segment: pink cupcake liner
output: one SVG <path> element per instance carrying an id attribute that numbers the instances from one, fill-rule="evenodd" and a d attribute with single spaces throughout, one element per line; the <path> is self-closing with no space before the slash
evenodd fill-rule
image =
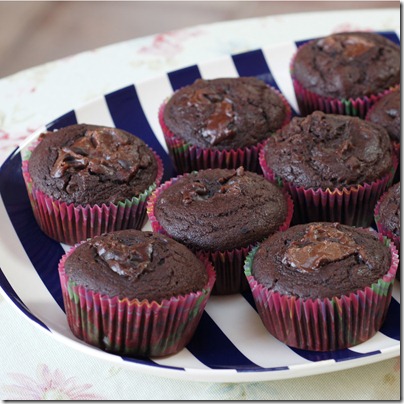
<path id="1" fill-rule="evenodd" d="M 393 167 L 391 171 L 380 179 L 370 183 L 366 183 L 332 190 L 328 189 L 324 190 L 320 188 L 306 188 L 292 185 L 293 184 L 278 178 L 268 166 L 265 159 L 265 150 L 263 146 L 259 156 L 259 161 L 265 178 L 271 182 L 275 182 L 282 186 L 292 197 L 294 204 L 294 213 L 293 224 L 321 221 L 332 222 L 339 222 L 347 225 L 365 227 L 369 226 L 373 220 L 373 213 L 375 205 L 380 197 L 392 182 L 397 166 L 397 160 L 393 154 Z"/>
<path id="2" fill-rule="evenodd" d="M 58 269 L 67 319 L 70 329 L 76 337 L 92 345 L 112 353 L 131 356 L 147 356 L 158 357 L 177 353 L 189 343 L 199 323 L 215 281 L 215 273 L 210 262 L 202 257 L 200 257 L 206 268 L 208 275 L 208 281 L 202 290 L 164 300 L 160 303 L 152 301 L 112 297 L 98 293 L 76 284 L 67 276 L 64 269 L 65 261 L 75 248 L 74 246 L 70 251 L 61 258 Z"/>
<path id="3" fill-rule="evenodd" d="M 246 170 L 261 173 L 258 161 L 258 155 L 264 141 L 247 147 L 229 150 L 220 150 L 212 148 L 204 148 L 190 144 L 174 134 L 166 125 L 164 121 L 164 110 L 166 103 L 165 101 L 160 107 L 158 115 L 159 120 L 170 156 L 179 174 L 210 168 L 225 168 L 236 169 L 242 165 Z M 286 108 L 286 115 L 282 127 L 290 121 L 292 116 L 292 110 L 285 97 L 275 89 L 273 89 L 281 98 Z"/>
<path id="4" fill-rule="evenodd" d="M 314 93 L 304 88 L 302 84 L 292 76 L 292 81 L 301 116 L 306 116 L 317 110 L 320 110 L 326 113 L 333 114 L 356 116 L 364 119 L 369 109 L 381 98 L 385 95 L 394 90 L 394 88 L 388 89 L 381 93 L 360 98 L 339 99 L 328 97 L 324 97 Z"/>
<path id="5" fill-rule="evenodd" d="M 399 87 L 399 84 L 383 91 L 377 94 L 372 94 L 368 96 L 347 99 L 322 96 L 308 90 L 298 81 L 294 75 L 294 62 L 299 48 L 292 58 L 290 65 L 290 73 L 296 98 L 301 115 L 304 116 L 311 114 L 313 111 L 320 110 L 326 113 L 344 115 L 357 116 L 364 119 L 368 111 L 380 98 Z M 309 42 L 301 46 L 306 46 L 310 44 Z"/>
<path id="6" fill-rule="evenodd" d="M 73 245 L 82 240 L 107 232 L 131 228 L 141 229 L 146 220 L 146 207 L 148 196 L 159 186 L 163 176 L 163 164 L 161 158 L 152 150 L 157 162 L 157 176 L 154 184 L 138 196 L 116 203 L 97 205 L 79 205 L 69 204 L 55 199 L 45 194 L 36 187 L 28 171 L 28 159 L 22 161 L 22 172 L 35 218 L 42 231 L 51 238 L 69 245 Z"/>
<path id="7" fill-rule="evenodd" d="M 318 351 L 332 351 L 348 348 L 366 341 L 375 335 L 381 327 L 385 319 L 391 299 L 393 286 L 399 261 L 396 248 L 390 240 L 380 235 L 379 239 L 386 245 L 390 245 L 390 249 L 392 258 L 390 267 L 384 276 L 369 286 L 361 290 L 339 297 L 320 299 L 305 299 L 283 295 L 278 292 L 272 292 L 257 282 L 251 272 L 252 262 L 256 249 L 251 252 L 246 261 L 245 271 L 260 318 L 269 332 L 280 341 L 291 347 L 307 350 Z"/>
<path id="8" fill-rule="evenodd" d="M 212 263 L 216 273 L 216 281 L 212 293 L 214 295 L 226 295 L 243 292 L 248 289 L 248 284 L 245 277 L 243 269 L 245 260 L 247 256 L 255 244 L 245 247 L 221 251 L 211 251 L 203 250 L 188 246 L 192 251 L 205 257 Z M 168 188 L 180 178 L 190 174 L 186 173 L 169 180 L 156 189 L 150 197 L 147 204 L 147 214 L 153 231 L 159 233 L 172 237 L 160 224 L 154 213 L 155 204 L 162 192 Z M 287 215 L 285 221 L 277 231 L 284 231 L 289 228 L 292 219 L 294 206 L 291 196 L 285 192 L 285 196 L 287 201 Z"/>
<path id="9" fill-rule="evenodd" d="M 380 206 L 383 200 L 387 197 L 387 193 L 384 193 L 380 198 L 376 204 L 374 211 L 374 218 L 377 229 L 378 232 L 382 235 L 390 239 L 394 244 L 398 252 L 401 252 L 400 247 L 401 245 L 400 240 L 400 236 L 395 234 L 390 230 L 385 227 L 380 220 Z M 400 267 L 399 267 L 396 274 L 396 278 L 400 281 Z"/>

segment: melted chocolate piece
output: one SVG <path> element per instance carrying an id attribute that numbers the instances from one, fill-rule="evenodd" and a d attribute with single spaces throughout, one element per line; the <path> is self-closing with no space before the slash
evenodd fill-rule
<path id="1" fill-rule="evenodd" d="M 209 197 L 209 191 L 205 185 L 200 181 L 196 180 L 186 185 L 182 191 L 181 190 L 182 198 L 182 202 L 187 205 L 191 203 L 196 200 L 200 201 L 201 200 L 208 199 Z"/>
<path id="2" fill-rule="evenodd" d="M 161 302 L 162 300 L 200 290 L 206 285 L 208 278 L 207 272 L 202 262 L 188 249 L 183 245 L 164 235 L 152 232 L 130 229 L 107 233 L 93 238 L 79 245 L 66 260 L 65 265 L 66 275 L 74 282 L 98 293 L 112 297 L 117 296 L 121 299 L 135 299 Z"/>
<path id="3" fill-rule="evenodd" d="M 332 36 L 326 37 L 322 39 L 317 42 L 317 46 L 322 50 L 333 55 L 338 54 L 343 54 L 345 57 L 350 58 L 359 56 L 366 52 L 375 47 L 375 43 L 371 42 L 367 38 L 354 35 L 352 35 L 337 41 L 336 38 Z"/>
<path id="4" fill-rule="evenodd" d="M 235 196 L 241 194 L 241 189 L 238 177 L 244 176 L 245 172 L 243 167 L 239 167 L 236 171 L 229 171 L 229 175 L 217 179 L 216 183 L 210 184 L 205 180 L 206 184 L 202 179 L 197 179 L 185 185 L 181 191 L 183 204 L 187 205 L 195 201 L 199 201 L 206 200 L 212 197 L 216 194 L 223 194 L 227 193 Z"/>
<path id="5" fill-rule="evenodd" d="M 193 145 L 205 148 L 232 149 L 253 145 L 265 139 L 283 125 L 286 117 L 286 108 L 282 99 L 276 91 L 268 86 L 265 82 L 254 77 L 238 77 L 236 78 L 222 78 L 211 80 L 198 79 L 192 84 L 184 87 L 175 92 L 164 107 L 164 122 L 171 132 Z"/>
<path id="6" fill-rule="evenodd" d="M 362 260 L 366 261 L 366 256 L 363 250 L 348 233 L 337 230 L 338 223 L 328 225 L 314 224 L 309 226 L 304 236 L 301 240 L 292 242 L 286 251 L 282 260 L 283 264 L 288 264 L 300 272 L 308 272 L 317 270 L 326 264 L 342 260 L 352 255 L 358 254 Z"/>
<path id="7" fill-rule="evenodd" d="M 372 182 L 379 179 L 391 171 L 393 165 L 391 141 L 385 129 L 357 117 L 327 114 L 320 111 L 316 111 L 305 117 L 294 117 L 289 124 L 268 139 L 267 143 L 264 147 L 265 159 L 268 166 L 278 177 L 297 186 L 312 188 L 332 189 Z"/>
<path id="8" fill-rule="evenodd" d="M 287 202 L 284 194 L 280 188 L 266 180 L 264 176 L 240 169 L 212 169 L 195 171 L 180 178 L 159 194 L 155 204 L 154 213 L 159 223 L 170 236 L 186 245 L 199 250 L 220 251 L 244 247 L 261 240 L 278 229 L 285 221 L 287 217 Z"/>
<path id="9" fill-rule="evenodd" d="M 153 251 L 153 241 L 150 239 L 136 244 L 128 245 L 122 243 L 115 239 L 99 239 L 92 243 L 100 258 L 105 261 L 112 270 L 122 276 L 137 278 L 144 273 L 148 271 L 149 266 L 152 259 Z"/>
<path id="10" fill-rule="evenodd" d="M 146 190 L 155 182 L 158 170 L 158 166 L 152 150 L 139 138 L 126 131 L 116 128 L 84 124 L 66 126 L 54 132 L 47 132 L 41 135 L 41 140 L 33 151 L 28 164 L 29 172 L 36 187 L 47 195 L 57 200 L 77 205 L 117 203 L 137 196 Z"/>
<path id="11" fill-rule="evenodd" d="M 326 37 L 314 40 L 299 48 L 295 56 L 292 69 L 294 77 L 302 84 L 304 88 L 321 96 L 342 99 L 362 97 L 380 93 L 400 83 L 400 46 L 381 35 L 370 32 L 343 32 L 330 35 Z"/>
<path id="12" fill-rule="evenodd" d="M 118 181 L 127 182 L 134 177 L 139 169 L 147 167 L 151 161 L 150 156 L 146 155 L 140 156 L 135 152 L 136 159 L 129 160 L 125 160 L 121 149 L 133 149 L 127 139 L 114 129 L 101 128 L 94 130 L 87 130 L 83 137 L 76 139 L 70 146 L 66 146 L 59 150 L 57 159 L 51 169 L 50 175 L 54 178 L 60 178 L 64 175 L 66 171 L 74 171 L 85 170 L 98 175 L 103 175 L 108 177 L 115 176 Z"/>
<path id="13" fill-rule="evenodd" d="M 200 112 L 204 110 L 209 104 L 213 104 L 213 110 L 207 119 L 206 127 L 201 128 L 201 135 L 208 140 L 211 145 L 216 145 L 234 136 L 236 132 L 229 127 L 235 119 L 235 113 L 232 101 L 228 98 L 213 92 L 209 87 L 196 89 L 191 95 L 187 104 L 196 108 Z"/>
<path id="14" fill-rule="evenodd" d="M 251 271 L 256 280 L 271 291 L 279 293 L 283 295 L 299 297 L 305 299 L 330 298 L 348 295 L 371 285 L 386 274 L 391 265 L 391 253 L 389 247 L 380 241 L 377 233 L 368 229 L 358 228 L 337 223 L 321 222 L 312 222 L 305 224 L 295 225 L 284 231 L 275 233 L 263 241 L 259 246 L 254 256 Z"/>

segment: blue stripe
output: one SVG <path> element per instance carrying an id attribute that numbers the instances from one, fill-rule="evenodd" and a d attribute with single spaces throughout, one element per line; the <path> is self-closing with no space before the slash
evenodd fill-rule
<path id="1" fill-rule="evenodd" d="M 389 337 L 396 340 L 400 341 L 400 320 L 401 316 L 400 311 L 400 304 L 392 297 L 391 301 L 386 318 L 380 330 L 380 332 Z"/>
<path id="2" fill-rule="evenodd" d="M 51 131 L 62 128 L 66 126 L 72 125 L 78 123 L 76 115 L 74 110 L 72 110 L 58 118 L 46 125 L 46 128 L 50 131 Z"/>
<path id="3" fill-rule="evenodd" d="M 248 370 L 257 369 L 261 368 L 244 356 L 233 344 L 205 311 L 202 316 L 201 321 L 192 339 L 187 347 L 192 354 L 207 366 L 213 369 L 222 369 L 235 368 L 239 370 Z"/>
<path id="4" fill-rule="evenodd" d="M 400 39 L 396 33 L 392 31 L 387 31 L 389 32 L 381 32 L 380 34 L 384 36 L 390 40 L 398 45 L 400 45 Z"/>
<path id="5" fill-rule="evenodd" d="M 175 176 L 175 169 L 168 155 L 165 151 L 156 137 L 147 119 L 142 107 L 137 93 L 135 87 L 132 85 L 106 95 L 105 97 L 111 116 L 116 127 L 127 131 L 142 139 L 147 144 L 160 156 L 163 161 L 164 169 L 164 174 L 163 181 Z"/>
<path id="6" fill-rule="evenodd" d="M 374 351 L 361 354 L 347 349 L 330 352 L 320 352 L 310 351 L 289 347 L 291 349 L 297 354 L 306 359 L 311 361 L 334 360 L 337 362 L 369 356 L 382 353 L 379 351 Z M 396 300 L 392 299 L 385 322 L 379 331 L 389 337 L 400 341 L 400 327 L 397 326 L 397 321 L 400 317 L 400 305 Z M 249 291 L 245 291 L 242 295 L 254 310 L 258 312 L 252 295 Z"/>
<path id="7" fill-rule="evenodd" d="M 267 63 L 264 55 L 261 49 L 251 51 L 231 56 L 238 72 L 239 76 L 246 77 L 254 76 L 264 81 L 271 86 L 279 90 L 280 90 L 278 85 L 274 78 L 270 69 Z"/>
<path id="8" fill-rule="evenodd" d="M 320 352 L 310 351 L 294 348 L 288 347 L 298 355 L 308 360 L 315 362 L 323 361 L 328 360 L 334 360 L 337 362 L 341 362 L 343 361 L 356 359 L 369 356 L 376 355 L 381 353 L 379 350 L 375 351 L 363 353 L 356 352 L 349 349 L 343 349 L 330 352 Z"/>
<path id="9" fill-rule="evenodd" d="M 303 40 L 297 41 L 295 43 L 298 48 L 299 47 L 308 42 L 313 39 L 306 39 L 307 40 Z M 314 39 L 316 38 L 312 38 Z"/>
<path id="10" fill-rule="evenodd" d="M 193 65 L 188 67 L 167 73 L 169 80 L 174 91 L 175 91 L 185 86 L 192 84 L 196 79 L 201 78 L 201 74 L 197 65 Z"/>
<path id="11" fill-rule="evenodd" d="M 239 75 L 240 76 L 248 77 L 253 76 L 266 82 L 267 84 L 281 92 L 281 91 L 266 61 L 265 55 L 261 49 L 251 51 L 235 55 L 231 55 L 236 68 Z M 292 112 L 292 116 L 296 116 L 297 112 L 291 106 Z"/>
<path id="12" fill-rule="evenodd" d="M 17 235 L 33 266 L 41 279 L 60 307 L 64 309 L 59 277 L 58 272 L 58 263 L 64 251 L 60 244 L 46 236 L 40 229 L 35 220 L 27 193 L 21 170 L 21 155 L 18 152 L 9 158 L 3 165 L 0 172 L 0 190 L 6 210 L 9 216 Z"/>

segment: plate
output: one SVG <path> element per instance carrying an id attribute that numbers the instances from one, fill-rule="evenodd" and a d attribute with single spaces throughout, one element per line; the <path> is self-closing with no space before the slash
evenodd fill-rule
<path id="1" fill-rule="evenodd" d="M 317 374 L 350 368 L 391 358 L 400 354 L 400 287 L 398 281 L 394 287 L 393 296 L 386 320 L 381 329 L 372 339 L 353 348 L 327 353 L 317 353 L 291 348 L 278 341 L 267 332 L 258 315 L 250 292 L 228 296 L 212 296 L 207 305 L 199 326 L 190 343 L 178 354 L 159 359 L 124 357 L 108 353 L 91 346 L 76 338 L 69 329 L 65 315 L 57 269 L 58 261 L 69 247 L 51 240 L 41 232 L 33 216 L 21 173 L 21 156 L 28 144 L 46 129 L 51 130 L 75 123 L 91 123 L 122 128 L 142 138 L 162 157 L 165 168 L 165 180 L 176 174 L 168 156 L 162 133 L 158 123 L 157 112 L 162 101 L 180 87 L 191 83 L 198 77 L 209 79 L 220 77 L 255 76 L 280 90 L 291 104 L 295 115 L 299 113 L 289 74 L 289 62 L 297 47 L 307 41 L 298 41 L 227 56 L 166 73 L 148 80 L 132 84 L 105 95 L 66 113 L 39 129 L 5 161 L 0 171 L 0 221 L 2 229 L 0 235 L 0 285 L 4 294 L 19 310 L 21 314 L 56 339 L 85 353 L 107 361 L 154 375 L 197 381 L 224 382 L 239 382 L 284 379 Z M 399 44 L 399 37 L 393 32 L 381 33 Z M 151 229 L 147 222 L 145 229 Z"/>

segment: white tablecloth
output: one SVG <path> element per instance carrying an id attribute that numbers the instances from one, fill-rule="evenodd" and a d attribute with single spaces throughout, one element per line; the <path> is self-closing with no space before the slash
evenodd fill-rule
<path id="1" fill-rule="evenodd" d="M 400 30 L 400 11 L 379 10 L 283 15 L 199 26 L 132 40 L 93 50 L 20 72 L 0 80 L 0 164 L 33 131 L 66 112 L 96 97 L 134 82 L 151 78 L 155 75 L 199 62 L 283 42 L 313 37 L 344 30 Z M 83 400 L 160 400 L 167 399 L 236 400 L 241 399 L 256 400 L 400 400 L 400 358 L 396 357 L 367 365 L 334 372 L 291 379 L 236 383 L 201 382 L 160 377 L 127 367 L 122 367 L 94 357 L 68 346 L 37 327 L 4 296 L 0 293 L 0 398 L 4 400 L 53 400 L 60 399 Z"/>

